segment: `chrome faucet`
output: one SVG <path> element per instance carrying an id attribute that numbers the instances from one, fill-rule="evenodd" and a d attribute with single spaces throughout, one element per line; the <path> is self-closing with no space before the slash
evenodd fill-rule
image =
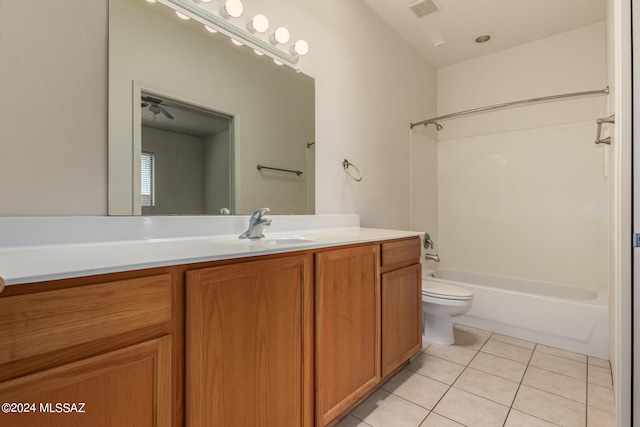
<path id="1" fill-rule="evenodd" d="M 425 249 L 429 249 L 429 248 L 433 249 L 434 247 L 434 242 L 432 241 L 430 236 L 429 233 L 425 233 L 424 238 L 424 244 L 423 244 Z"/>
<path id="2" fill-rule="evenodd" d="M 270 212 L 270 208 L 262 208 L 257 210 L 252 213 L 249 222 L 249 226 L 247 230 L 238 237 L 244 239 L 253 239 L 265 237 L 262 232 L 264 228 L 270 226 L 272 221 L 271 219 L 265 218 L 262 216 L 266 213 Z"/>
<path id="3" fill-rule="evenodd" d="M 438 254 L 425 254 L 425 259 L 427 260 L 431 260 L 436 262 L 440 262 L 440 259 Z"/>

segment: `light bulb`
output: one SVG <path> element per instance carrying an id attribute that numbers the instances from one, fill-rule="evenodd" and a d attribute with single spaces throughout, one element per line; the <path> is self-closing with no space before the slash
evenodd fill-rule
<path id="1" fill-rule="evenodd" d="M 272 44 L 285 44 L 289 41 L 290 37 L 289 31 L 284 27 L 280 27 L 276 29 L 275 33 L 271 35 L 270 40 Z"/>
<path id="2" fill-rule="evenodd" d="M 213 0 L 199 0 L 205 3 L 208 3 L 212 1 Z"/>
<path id="3" fill-rule="evenodd" d="M 295 44 L 291 46 L 290 51 L 291 55 L 296 55 L 303 56 L 307 54 L 309 50 L 309 46 L 307 42 L 303 40 L 298 40 Z"/>
<path id="4" fill-rule="evenodd" d="M 145 0 L 150 3 L 154 3 L 157 1 L 155 0 Z"/>
<path id="5" fill-rule="evenodd" d="M 240 42 L 232 38 L 231 39 L 232 43 L 237 46 L 243 46 L 243 43 Z"/>
<path id="6" fill-rule="evenodd" d="M 211 33 L 216 33 L 219 32 L 215 29 L 206 25 L 205 24 L 205 29 Z"/>
<path id="7" fill-rule="evenodd" d="M 243 3 L 239 0 L 226 0 L 225 4 L 221 12 L 225 18 L 232 17 L 237 18 L 241 16 L 243 12 Z"/>
<path id="8" fill-rule="evenodd" d="M 280 66 L 284 64 L 283 63 L 275 59 L 273 59 L 273 60 L 275 64 Z"/>
<path id="9" fill-rule="evenodd" d="M 178 11 L 175 11 L 176 15 L 181 19 L 185 20 L 189 20 L 190 18 L 186 15 Z"/>
<path id="10" fill-rule="evenodd" d="M 254 49 L 254 53 L 259 56 L 263 56 L 265 54 L 256 49 Z"/>
<path id="11" fill-rule="evenodd" d="M 267 31 L 269 26 L 269 21 L 263 14 L 258 14 L 253 17 L 253 19 L 246 25 L 250 32 L 254 32 L 263 33 Z"/>

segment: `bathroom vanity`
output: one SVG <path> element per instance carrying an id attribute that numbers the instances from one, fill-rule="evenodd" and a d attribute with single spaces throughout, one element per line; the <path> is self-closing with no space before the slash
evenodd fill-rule
<path id="1" fill-rule="evenodd" d="M 417 233 L 347 227 L 313 229 L 314 240 L 269 244 L 233 242 L 226 237 L 160 238 L 144 242 L 77 243 L 75 249 L 79 259 L 96 251 L 104 253 L 105 265 L 93 267 L 94 274 L 54 271 L 53 276 L 68 275 L 51 280 L 28 280 L 10 276 L 0 298 L 0 401 L 10 403 L 7 413 L 0 413 L 0 425 L 191 426 L 324 426 L 334 423 L 421 349 L 420 241 Z M 117 261 L 119 255 L 126 258 L 155 242 L 161 247 L 144 262 Z M 49 250 L 69 255 L 72 248 L 51 245 L 12 250 L 41 256 Z M 190 243 L 203 249 L 191 249 L 188 259 L 174 254 L 168 248 L 184 249 Z M 0 270 L 9 255 L 0 250 Z"/>

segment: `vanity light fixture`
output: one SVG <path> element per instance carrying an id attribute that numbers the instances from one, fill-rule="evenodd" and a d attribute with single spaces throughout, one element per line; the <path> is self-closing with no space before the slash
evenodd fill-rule
<path id="1" fill-rule="evenodd" d="M 300 57 L 308 53 L 309 47 L 305 41 L 300 40 L 289 45 L 290 35 L 288 30 L 284 27 L 278 27 L 273 34 L 268 34 L 269 28 L 269 20 L 262 14 L 253 15 L 253 18 L 243 16 L 244 7 L 241 0 L 218 0 L 211 2 L 207 0 L 151 0 L 173 9 L 183 19 L 191 19 L 203 25 L 211 33 L 217 32 L 233 39 L 235 44 L 240 43 L 249 47 L 259 55 L 267 55 L 273 59 L 280 65 L 287 65 L 299 71 L 296 65 Z"/>
<path id="2" fill-rule="evenodd" d="M 269 22 L 265 15 L 260 14 L 256 14 L 253 18 L 247 25 L 248 30 L 253 33 L 256 32 L 260 33 L 264 33 L 268 30 L 269 26 Z"/>
<path id="3" fill-rule="evenodd" d="M 184 20 L 188 20 L 190 19 L 189 16 L 186 15 L 178 11 L 175 11 L 176 15 L 181 19 Z"/>
<path id="4" fill-rule="evenodd" d="M 275 64 L 280 66 L 284 64 L 276 59 L 273 59 L 273 60 Z"/>
<path id="5" fill-rule="evenodd" d="M 231 17 L 235 18 L 239 18 L 242 14 L 244 10 L 243 3 L 239 0 L 226 0 L 225 5 L 221 9 L 221 13 L 223 17 L 227 18 L 227 19 Z"/>
<path id="6" fill-rule="evenodd" d="M 270 42 L 275 45 L 280 44 L 285 44 L 289 41 L 290 37 L 290 34 L 288 30 L 284 27 L 278 27 L 275 31 L 270 37 Z"/>
<path id="7" fill-rule="evenodd" d="M 233 38 L 231 38 L 231 41 L 234 45 L 239 46 L 243 46 L 243 43 L 238 41 Z"/>
<path id="8" fill-rule="evenodd" d="M 263 56 L 264 54 L 264 53 L 256 49 L 254 49 L 254 53 L 259 56 Z"/>
<path id="9" fill-rule="evenodd" d="M 290 52 L 292 55 L 303 56 L 307 54 L 309 50 L 309 46 L 307 42 L 303 40 L 299 40 L 296 42 L 290 48 Z"/>
<path id="10" fill-rule="evenodd" d="M 145 0 L 150 3 L 154 3 L 157 1 L 155 0 Z"/>

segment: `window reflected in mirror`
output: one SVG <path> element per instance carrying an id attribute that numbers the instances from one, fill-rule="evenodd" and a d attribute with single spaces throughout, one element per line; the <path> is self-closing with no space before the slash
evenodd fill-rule
<path id="1" fill-rule="evenodd" d="M 141 152 L 141 206 L 144 208 L 154 208 L 153 187 L 153 179 L 154 175 L 153 171 L 154 159 L 154 154 L 147 152 Z"/>

